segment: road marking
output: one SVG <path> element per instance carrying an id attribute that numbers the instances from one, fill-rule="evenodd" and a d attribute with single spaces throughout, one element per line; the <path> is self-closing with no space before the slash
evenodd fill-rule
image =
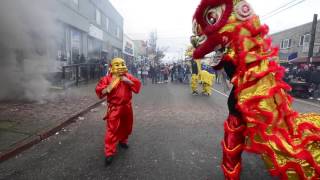
<path id="1" fill-rule="evenodd" d="M 306 104 L 312 106 L 320 108 L 320 105 L 314 103 L 299 99 L 295 98 L 294 97 L 294 101 Z M 226 97 L 228 97 L 228 95 L 217 90 L 213 88 L 211 89 L 218 93 Z"/>
<path id="2" fill-rule="evenodd" d="M 226 97 L 228 97 L 228 95 L 217 90 L 213 88 L 211 88 L 212 90 Z"/>
<path id="3" fill-rule="evenodd" d="M 320 105 L 310 102 L 295 98 L 294 97 L 294 101 L 295 101 L 309 105 L 314 106 L 320 108 Z"/>

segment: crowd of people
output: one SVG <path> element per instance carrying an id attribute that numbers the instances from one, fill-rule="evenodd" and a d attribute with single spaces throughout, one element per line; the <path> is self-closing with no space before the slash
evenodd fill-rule
<path id="1" fill-rule="evenodd" d="M 292 85 L 297 82 L 301 82 L 305 83 L 307 88 L 308 92 L 309 99 L 315 99 L 320 100 L 320 66 L 309 66 L 305 64 L 303 64 L 299 66 L 291 66 L 286 69 L 286 74 L 284 80 L 291 85 Z"/>
<path id="2" fill-rule="evenodd" d="M 191 75 L 191 71 L 190 67 L 191 66 L 186 63 L 182 63 L 164 64 L 165 63 L 157 64 L 147 64 L 141 63 L 139 64 L 133 65 L 131 69 L 130 70 L 132 74 L 140 78 L 143 84 L 146 85 L 148 81 L 148 79 L 150 79 L 152 84 L 156 84 L 167 83 L 170 81 L 172 82 L 183 83 L 188 84 L 190 80 Z"/>
<path id="3" fill-rule="evenodd" d="M 191 80 L 191 76 L 192 72 L 191 64 L 187 63 L 175 63 L 169 64 L 161 63 L 157 64 L 153 63 L 137 63 L 129 66 L 129 70 L 132 74 L 140 79 L 143 85 L 147 85 L 148 81 L 151 81 L 152 84 L 158 84 L 167 83 L 170 81 L 176 83 L 189 84 Z M 301 82 L 305 82 L 307 86 L 306 94 L 309 99 L 315 99 L 320 101 L 320 78 L 316 78 L 320 76 L 320 66 L 310 66 L 302 64 L 298 66 L 297 65 L 288 67 L 286 68 L 286 72 L 284 80 L 294 88 L 294 82 L 298 81 Z M 226 94 L 230 89 L 230 84 L 228 80 L 224 71 L 216 71 L 210 66 L 202 65 L 202 70 L 205 70 L 212 74 L 215 74 L 215 83 L 223 85 L 223 90 Z M 104 69 L 105 65 L 101 68 Z"/>

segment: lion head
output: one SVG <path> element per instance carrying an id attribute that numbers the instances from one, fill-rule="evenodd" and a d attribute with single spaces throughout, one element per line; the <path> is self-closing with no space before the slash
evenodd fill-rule
<path id="1" fill-rule="evenodd" d="M 235 29 L 236 25 L 242 23 L 251 19 L 254 15 L 253 9 L 251 7 L 246 1 L 242 0 L 202 0 L 195 13 L 193 19 L 193 36 L 191 36 L 191 42 L 195 49 L 193 54 L 193 58 L 198 59 L 202 58 L 208 53 L 226 48 L 232 40 L 232 33 Z"/>

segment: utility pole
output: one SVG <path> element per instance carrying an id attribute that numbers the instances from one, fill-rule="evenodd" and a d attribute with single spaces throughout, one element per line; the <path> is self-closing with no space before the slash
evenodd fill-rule
<path id="1" fill-rule="evenodd" d="M 312 26 L 311 33 L 311 38 L 309 46 L 308 60 L 308 64 L 312 64 L 313 53 L 314 47 L 315 38 L 317 25 L 317 16 L 319 15 L 315 14 L 314 14 Z"/>

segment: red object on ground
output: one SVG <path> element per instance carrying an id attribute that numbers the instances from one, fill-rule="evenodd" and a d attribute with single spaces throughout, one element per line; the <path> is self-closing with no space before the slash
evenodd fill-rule
<path id="1" fill-rule="evenodd" d="M 114 155 L 116 152 L 116 146 L 118 142 L 123 143 L 128 143 L 128 136 L 132 133 L 133 119 L 133 112 L 131 102 L 132 96 L 132 92 L 139 93 L 141 86 L 141 82 L 136 78 L 128 73 L 124 75 L 134 83 L 131 85 L 126 83 L 122 81 L 115 87 L 113 88 L 111 92 L 105 95 L 102 94 L 102 90 L 106 88 L 112 81 L 112 75 L 110 74 L 102 78 L 99 82 L 96 87 L 96 93 L 99 98 L 103 98 L 107 96 L 108 107 L 106 117 L 105 115 L 104 120 L 107 120 L 107 126 L 106 124 L 107 129 L 105 137 L 105 155 L 108 156 Z"/>

